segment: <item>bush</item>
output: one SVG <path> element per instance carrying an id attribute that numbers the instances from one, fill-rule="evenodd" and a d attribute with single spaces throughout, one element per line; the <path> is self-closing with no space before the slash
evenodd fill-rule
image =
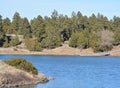
<path id="1" fill-rule="evenodd" d="M 96 52 L 102 52 L 109 51 L 113 48 L 112 45 L 101 46 L 97 45 L 93 47 L 92 47 L 95 53 Z"/>
<path id="2" fill-rule="evenodd" d="M 40 44 L 37 39 L 25 39 L 25 44 L 28 50 L 29 49 L 31 51 L 42 51 L 41 45 Z"/>
<path id="3" fill-rule="evenodd" d="M 33 64 L 29 62 L 22 58 L 13 58 L 9 60 L 6 60 L 5 63 L 7 63 L 9 65 L 16 67 L 18 69 L 19 69 L 23 70 L 27 72 L 31 72 L 33 74 L 38 75 L 38 73 L 37 69 L 32 65 Z"/>
<path id="4" fill-rule="evenodd" d="M 5 48 L 9 47 L 9 43 L 8 42 L 4 42 L 3 47 Z"/>
<path id="5" fill-rule="evenodd" d="M 16 37 L 11 39 L 10 44 L 12 46 L 17 46 L 20 42 L 18 36 L 16 36 Z"/>
<path id="6" fill-rule="evenodd" d="M 60 46 L 61 44 L 61 39 L 59 35 L 55 35 L 55 33 L 54 33 L 50 35 L 47 36 L 49 37 L 47 37 L 41 41 L 41 46 L 44 48 L 52 49 Z M 53 36 L 53 34 L 54 34 L 54 35 Z"/>
<path id="7" fill-rule="evenodd" d="M 120 43 L 120 29 L 116 29 L 114 33 L 114 40 L 113 44 L 115 45 L 119 45 Z"/>
<path id="8" fill-rule="evenodd" d="M 113 36 L 113 32 L 106 30 L 102 30 L 104 31 L 100 31 L 98 34 L 98 35 L 100 39 L 98 41 L 94 41 L 96 42 L 93 47 L 92 47 L 95 52 L 100 52 L 109 51 L 113 48 L 112 45 L 112 44 L 114 40 Z"/>
<path id="9" fill-rule="evenodd" d="M 9 38 L 7 37 L 5 37 L 3 45 L 4 48 L 6 48 L 10 46 L 9 42 Z"/>
<path id="10" fill-rule="evenodd" d="M 73 33 L 70 39 L 69 40 L 69 46 L 72 47 L 76 48 L 77 46 L 77 48 L 81 48 L 85 49 L 90 47 L 89 40 L 90 42 L 90 37 L 89 39 L 90 33 L 89 32 L 85 30 L 86 31 L 76 32 L 78 33 Z"/>

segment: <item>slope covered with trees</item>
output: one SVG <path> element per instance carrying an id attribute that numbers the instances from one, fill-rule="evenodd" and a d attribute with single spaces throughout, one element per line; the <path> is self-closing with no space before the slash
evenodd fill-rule
<path id="1" fill-rule="evenodd" d="M 44 17 L 43 17 L 39 15 L 35 18 L 30 20 L 27 19 L 27 17 L 22 18 L 18 12 L 15 13 L 12 20 L 11 21 L 8 17 L 4 19 L 3 20 L 1 15 L 0 18 L 0 45 L 1 47 L 8 46 L 6 47 L 17 45 L 18 43 L 14 43 L 14 42 L 13 39 L 8 38 L 5 34 L 10 34 L 23 35 L 26 41 L 25 42 L 28 49 L 34 51 L 41 51 L 43 47 L 44 48 L 48 48 L 50 49 L 55 48 L 61 46 L 64 41 L 69 41 L 69 46 L 71 47 L 83 49 L 91 47 L 95 52 L 97 52 L 102 51 L 100 52 L 111 50 L 114 45 L 119 45 L 120 43 L 120 17 L 118 17 L 114 16 L 113 19 L 109 19 L 105 16 L 99 13 L 97 15 L 93 14 L 89 17 L 82 15 L 82 14 L 79 10 L 77 13 L 73 12 L 72 11 L 71 17 L 66 16 L 68 15 L 57 14 L 59 13 L 55 10 L 54 10 L 51 15 L 51 17 L 46 16 Z M 30 43 L 31 41 L 31 45 L 27 45 Z M 10 44 L 13 42 L 14 44 Z"/>

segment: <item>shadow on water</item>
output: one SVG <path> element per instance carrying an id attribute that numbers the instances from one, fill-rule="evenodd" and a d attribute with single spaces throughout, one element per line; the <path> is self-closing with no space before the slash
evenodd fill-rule
<path id="1" fill-rule="evenodd" d="M 36 85 L 27 85 L 23 86 L 19 86 L 13 87 L 11 88 L 36 88 Z"/>

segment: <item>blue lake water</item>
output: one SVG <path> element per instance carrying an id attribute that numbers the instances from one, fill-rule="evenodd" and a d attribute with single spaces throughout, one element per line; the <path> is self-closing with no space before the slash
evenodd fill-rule
<path id="1" fill-rule="evenodd" d="M 29 61 L 33 63 L 36 68 L 41 72 L 48 76 L 53 77 L 56 79 L 44 84 L 40 84 L 33 87 L 34 88 L 120 88 L 120 57 L 90 57 L 72 56 L 37 56 L 15 55 L 0 55 L 0 59 L 6 59 L 14 57 L 18 57 L 25 58 Z"/>

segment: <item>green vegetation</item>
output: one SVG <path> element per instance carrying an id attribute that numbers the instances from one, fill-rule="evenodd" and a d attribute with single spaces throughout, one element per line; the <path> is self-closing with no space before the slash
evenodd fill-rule
<path id="1" fill-rule="evenodd" d="M 111 50 L 114 45 L 119 45 L 120 43 L 120 34 L 119 36 L 120 30 L 120 17 L 118 17 L 114 16 L 112 20 L 111 18 L 110 20 L 105 16 L 99 13 L 97 15 L 93 14 L 89 17 L 82 15 L 82 14 L 79 10 L 77 13 L 73 12 L 72 11 L 71 17 L 69 17 L 66 15 L 59 14 L 56 10 L 54 10 L 51 15 L 51 17 L 45 16 L 43 19 L 43 17 L 39 15 L 35 18 L 29 21 L 28 20 L 25 16 L 25 18 L 22 18 L 18 12 L 15 13 L 13 17 L 12 21 L 8 18 L 2 19 L 2 16 L 0 16 L 0 47 L 4 47 L 15 46 L 19 44 L 18 39 L 16 38 L 9 38 L 4 34 L 12 34 L 23 35 L 25 39 L 25 44 L 27 48 L 31 51 L 40 51 L 45 48 L 51 49 L 54 48 L 61 46 L 61 44 L 65 41 L 69 41 L 69 45 L 70 47 L 79 48 L 83 48 L 83 49 L 91 47 L 95 52 L 102 52 L 106 51 Z"/>
<path id="2" fill-rule="evenodd" d="M 87 30 L 84 31 L 81 31 L 73 34 L 69 40 L 69 44 L 71 47 L 75 47 L 76 49 L 76 47 L 86 49 L 84 48 L 89 48 L 90 46 L 89 41 L 90 43 L 90 39 L 89 36 L 90 38 L 89 34 L 91 33 L 87 32 Z"/>
<path id="3" fill-rule="evenodd" d="M 10 42 L 11 47 L 12 46 L 15 46 L 19 44 L 20 42 L 18 36 L 17 36 L 13 38 L 12 38 Z"/>
<path id="4" fill-rule="evenodd" d="M 42 49 L 40 44 L 37 39 L 27 39 L 29 38 L 25 39 L 25 44 L 28 50 L 29 49 L 31 51 L 41 51 Z"/>
<path id="5" fill-rule="evenodd" d="M 7 63 L 9 65 L 16 67 L 18 69 L 25 70 L 23 71 L 29 72 L 33 74 L 37 75 L 38 73 L 37 69 L 32 65 L 33 64 L 29 62 L 22 58 L 13 58 L 9 60 L 6 60 L 5 63 Z"/>

